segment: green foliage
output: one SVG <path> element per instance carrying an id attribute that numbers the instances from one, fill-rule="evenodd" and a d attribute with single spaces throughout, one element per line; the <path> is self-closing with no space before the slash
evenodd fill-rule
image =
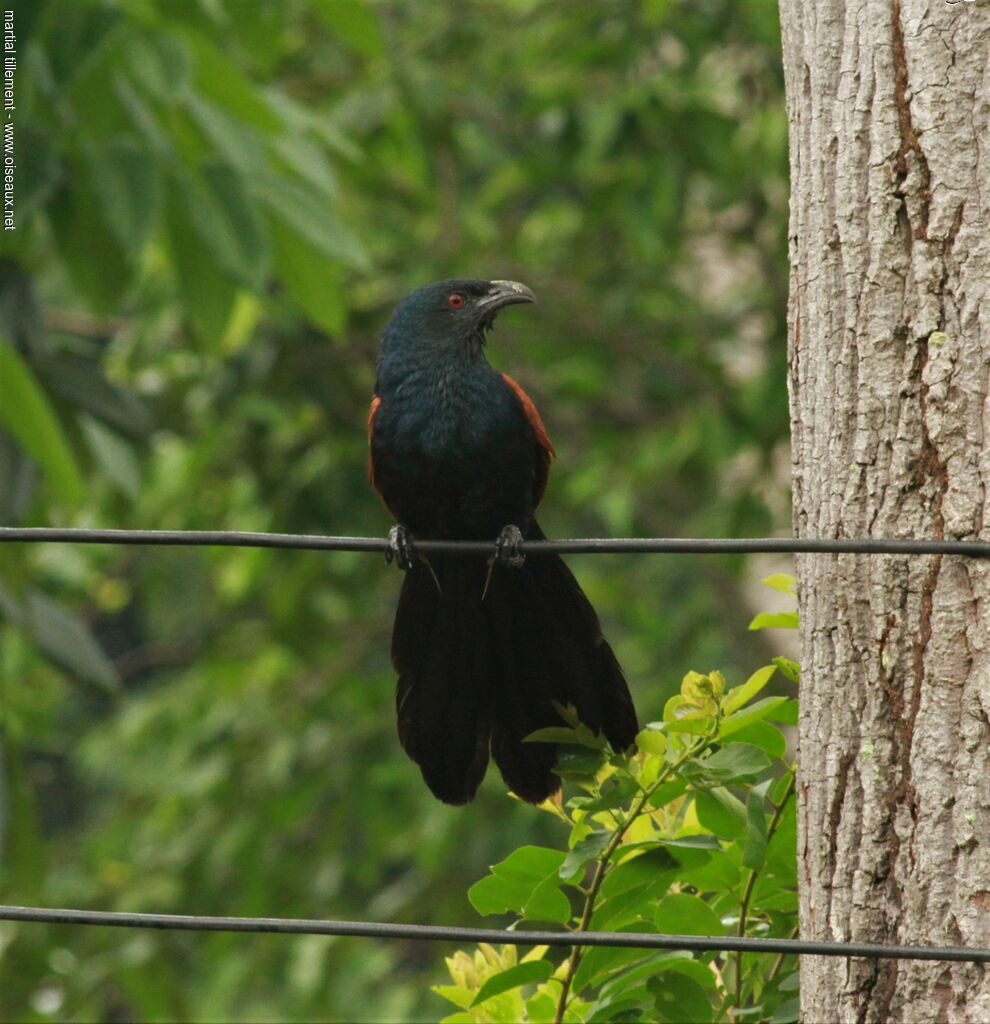
<path id="1" fill-rule="evenodd" d="M 75 458 L 46 396 L 39 386 L 30 368 L 7 341 L 0 339 L 0 420 L 25 453 L 34 459 L 43 470 L 54 492 L 60 500 L 69 505 L 78 504 L 82 499 L 84 487 Z"/>
<path id="2" fill-rule="evenodd" d="M 469 5 L 357 0 L 29 0 L 17 3 L 16 230 L 0 237 L 0 523 L 384 534 L 389 521 L 365 483 L 365 423 L 379 333 L 393 303 L 423 280 L 463 273 L 523 279 L 536 290 L 539 305 L 503 319 L 489 353 L 537 398 L 559 454 L 541 520 L 551 535 L 737 535 L 767 532 L 786 523 L 786 137 L 775 6 L 772 0 Z M 436 806 L 396 743 L 387 647 L 397 579 L 369 556 L 215 550 L 0 546 L 0 898 L 12 902 L 185 912 L 353 917 L 456 923 L 469 911 L 460 895 L 483 870 L 523 846 L 563 853 L 568 873 L 596 863 L 609 834 L 598 818 L 630 806 L 629 776 L 592 783 L 608 755 L 575 725 L 562 768 L 580 792 L 587 829 L 571 850 L 554 850 L 554 819 L 506 799 L 493 776 L 469 809 Z M 0 1019 L 431 1019 L 436 1011 L 424 949 L 351 940 L 202 937 L 0 926 Z M 665 718 L 675 664 L 720 664 L 729 680 L 773 654 L 766 632 L 748 632 L 747 565 L 742 558 L 574 558 L 647 718 L 663 724 L 640 735 L 644 758 L 702 738 L 720 683 L 695 679 L 677 716 Z M 699 832 L 626 856 L 604 883 L 618 927 L 642 873 L 711 855 Z M 762 834 L 743 797 L 754 776 L 712 787 L 705 813 L 756 859 Z M 793 721 L 795 704 L 762 694 L 734 712 L 732 741 L 780 758 L 774 715 Z M 575 889 L 556 868 L 500 908 L 560 918 Z M 682 772 L 653 791 L 656 813 L 685 798 L 691 783 Z M 700 981 L 673 956 L 663 974 Z M 513 988 L 486 996 L 485 1007 L 516 998 Z M 780 859 L 777 835 L 767 840 L 766 863 Z"/>
<path id="3" fill-rule="evenodd" d="M 599 930 L 711 936 L 727 934 L 790 937 L 797 931 L 794 766 L 787 758 L 779 713 L 787 698 L 754 701 L 776 671 L 771 664 L 730 690 L 722 674 L 689 672 L 659 721 L 641 731 L 634 755 L 616 756 L 601 739 L 598 745 L 605 761 L 593 774 L 582 774 L 567 802 L 552 799 L 542 806 L 570 829 L 565 851 L 529 846 L 515 851 L 468 891 L 470 901 L 481 914 L 512 914 L 515 924 L 553 922 L 575 932 Z M 453 983 L 433 990 L 460 1008 L 445 1023 L 472 1022 L 654 1020 L 682 1022 L 741 1020 L 785 1022 L 797 1019 L 797 958 L 577 946 L 561 961 L 548 946 L 533 949 L 517 967 L 511 945 L 499 954 L 487 945 L 472 955 L 460 952 L 446 960 Z M 572 720 L 567 731 L 576 749 L 589 747 L 587 729 Z"/>

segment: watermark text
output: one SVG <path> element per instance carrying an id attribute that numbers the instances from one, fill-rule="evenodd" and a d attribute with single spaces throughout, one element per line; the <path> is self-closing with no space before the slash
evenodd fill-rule
<path id="1" fill-rule="evenodd" d="M 14 27 L 14 15 L 12 10 L 4 10 L 3 15 L 3 73 L 2 86 L 3 118 L 2 122 L 3 134 L 2 148 L 3 152 L 3 226 L 5 231 L 12 231 L 16 229 L 14 210 L 14 174 L 16 166 L 14 152 L 15 73 L 17 65 L 16 38 Z"/>

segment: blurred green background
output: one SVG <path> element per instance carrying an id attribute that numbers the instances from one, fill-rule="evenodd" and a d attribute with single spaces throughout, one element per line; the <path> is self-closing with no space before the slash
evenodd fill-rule
<path id="1" fill-rule="evenodd" d="M 789 531 L 785 392 L 786 134 L 775 0 L 641 0 L 473 3 L 330 0 L 33 0 L 16 3 L 15 229 L 0 236 L 0 520 L 3 524 L 384 534 L 390 522 L 366 483 L 365 421 L 380 330 L 400 297 L 431 278 L 460 275 L 521 279 L 535 289 L 539 305 L 503 315 L 488 352 L 536 398 L 559 454 L 541 519 L 550 536 L 679 535 L 743 536 Z M 473 805 L 455 810 L 434 802 L 396 741 L 388 639 L 399 577 L 376 556 L 273 551 L 4 545 L 0 547 L 0 896 L 7 903 L 191 913 L 359 918 L 478 925 L 464 890 L 518 844 L 559 837 L 551 817 L 507 798 L 494 772 Z M 443 980 L 442 946 L 331 939 L 140 933 L 0 924 L 0 1019 L 11 1021 L 431 1020 L 447 1011 L 428 985 Z M 741 559 L 646 557 L 572 559 L 629 676 L 644 721 L 656 715 L 686 669 L 722 667 L 733 684 L 766 657 L 764 634 L 747 634 L 754 569 Z"/>

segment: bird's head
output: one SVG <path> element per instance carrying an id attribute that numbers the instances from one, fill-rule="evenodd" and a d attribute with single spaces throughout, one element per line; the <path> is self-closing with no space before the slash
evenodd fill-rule
<path id="1" fill-rule="evenodd" d="M 508 305 L 535 302 L 534 293 L 523 284 L 514 281 L 470 279 L 447 279 L 429 284 L 408 295 L 396 309 L 386 328 L 383 340 L 388 347 L 400 338 L 403 345 L 413 344 L 419 347 L 441 349 L 462 347 L 467 351 L 479 349 L 499 310 Z"/>

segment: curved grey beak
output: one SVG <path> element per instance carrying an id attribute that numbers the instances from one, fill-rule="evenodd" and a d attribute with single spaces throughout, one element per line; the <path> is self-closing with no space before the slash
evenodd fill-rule
<path id="1" fill-rule="evenodd" d="M 508 305 L 523 303 L 531 303 L 536 301 L 534 293 L 526 286 L 518 282 L 497 280 L 492 282 L 489 293 L 476 301 L 475 305 L 478 312 L 489 313 Z"/>

